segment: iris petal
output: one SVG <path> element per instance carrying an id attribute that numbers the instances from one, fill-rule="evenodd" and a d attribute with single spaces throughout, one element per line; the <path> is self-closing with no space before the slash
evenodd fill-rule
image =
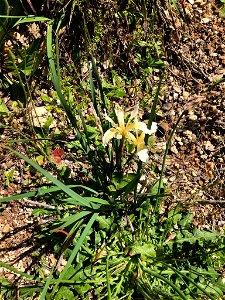
<path id="1" fill-rule="evenodd" d="M 117 117 L 118 123 L 120 128 L 123 129 L 125 128 L 124 119 L 124 112 L 121 108 L 117 107 L 115 110 L 115 112 Z"/>
<path id="2" fill-rule="evenodd" d="M 109 122 L 114 126 L 115 123 L 114 122 L 106 113 L 104 115 L 105 119 Z"/>
<path id="3" fill-rule="evenodd" d="M 156 132 L 157 128 L 157 126 L 155 122 L 153 122 L 150 130 L 148 129 L 146 124 L 142 122 L 135 122 L 134 124 L 133 122 L 134 129 L 143 131 L 145 134 L 149 134 L 150 135 Z M 131 123 L 130 125 L 132 125 Z"/>
<path id="4" fill-rule="evenodd" d="M 137 153 L 137 154 L 139 158 L 142 162 L 147 162 L 149 155 L 148 157 L 148 152 L 147 148 L 146 148 L 138 152 Z"/>
<path id="5" fill-rule="evenodd" d="M 103 146 L 106 146 L 112 138 L 113 138 L 118 134 L 118 130 L 114 128 L 110 128 L 110 129 L 106 131 L 103 137 Z"/>
<path id="6" fill-rule="evenodd" d="M 157 123 L 156 122 L 152 122 L 151 129 L 150 128 L 151 134 L 152 134 L 156 132 L 157 130 Z"/>
<path id="7" fill-rule="evenodd" d="M 135 135 L 130 132 L 129 133 L 128 131 L 127 136 L 128 141 L 129 141 L 134 144 L 136 140 L 136 137 L 134 136 Z"/>

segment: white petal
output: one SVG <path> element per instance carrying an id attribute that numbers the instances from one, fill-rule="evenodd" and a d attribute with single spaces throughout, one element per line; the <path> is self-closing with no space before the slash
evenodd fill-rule
<path id="1" fill-rule="evenodd" d="M 148 135 L 152 134 L 152 131 L 148 129 L 146 124 L 143 122 L 134 122 L 136 123 L 132 123 L 128 125 L 132 129 L 140 130 L 147 134 L 150 134 Z"/>
<path id="2" fill-rule="evenodd" d="M 146 134 L 151 135 L 157 131 L 157 123 L 153 122 L 150 130 L 148 129 L 146 124 L 142 122 L 137 122 L 135 128 L 140 130 L 144 132 Z"/>
<path id="3" fill-rule="evenodd" d="M 155 133 L 157 130 L 157 123 L 156 122 L 152 122 L 151 129 L 150 130 L 152 133 L 151 134 Z"/>
<path id="4" fill-rule="evenodd" d="M 118 123 L 120 128 L 123 129 L 125 127 L 124 124 L 124 112 L 122 108 L 118 106 L 115 108 L 115 112 L 117 117 Z"/>
<path id="5" fill-rule="evenodd" d="M 118 132 L 115 128 L 110 128 L 110 129 L 106 131 L 104 135 L 102 140 L 103 142 L 103 146 L 106 146 L 112 138 L 116 136 Z"/>
<path id="6" fill-rule="evenodd" d="M 115 124 L 113 120 L 108 116 L 106 112 L 104 114 L 105 119 L 113 125 Z"/>
<path id="7" fill-rule="evenodd" d="M 137 154 L 139 158 L 142 162 L 147 162 L 149 156 L 148 155 L 148 151 L 146 148 L 142 150 L 137 153 Z"/>

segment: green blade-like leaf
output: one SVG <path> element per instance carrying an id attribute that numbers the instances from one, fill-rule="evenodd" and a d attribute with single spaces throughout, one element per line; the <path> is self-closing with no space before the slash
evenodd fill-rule
<path id="1" fill-rule="evenodd" d="M 159 95 L 162 82 L 163 76 L 160 79 L 160 81 L 157 88 L 156 92 L 154 96 L 153 106 L 152 107 L 149 118 L 147 127 L 149 128 L 147 129 L 150 129 L 152 125 L 152 123 L 154 119 L 157 105 L 158 101 L 158 99 Z"/>
<path id="2" fill-rule="evenodd" d="M 181 290 L 173 283 L 165 277 L 160 274 L 149 269 L 145 267 L 143 267 L 143 271 L 150 275 L 151 276 L 156 277 L 154 278 L 158 278 L 166 283 L 173 288 L 176 293 L 182 298 L 179 299 L 188 300 Z"/>
<path id="3" fill-rule="evenodd" d="M 98 71 L 94 58 L 91 53 L 91 60 L 94 73 L 97 80 L 100 93 L 101 97 L 102 104 L 104 109 L 107 109 L 108 107 L 106 100 L 106 98 L 104 96 L 103 87 L 102 89 L 102 84 Z"/>
<path id="4" fill-rule="evenodd" d="M 48 179 L 57 186 L 63 191 L 71 197 L 75 198 L 77 202 L 84 206 L 95 208 L 95 209 L 100 207 L 89 202 L 78 194 L 65 185 L 53 176 L 48 172 L 41 167 L 35 162 L 31 160 L 22 154 L 16 151 L 9 147 L 4 147 L 11 151 L 19 157 L 26 161 L 26 162 L 32 166 L 36 169 Z"/>
<path id="5" fill-rule="evenodd" d="M 212 295 L 206 290 L 207 286 L 203 287 L 202 288 L 202 284 L 198 283 L 196 283 L 192 278 L 191 280 L 190 276 L 187 276 L 179 271 L 179 270 L 169 265 L 166 265 L 170 268 L 176 273 L 180 275 L 180 277 L 185 279 L 186 280 L 190 282 L 204 294 L 210 299 L 215 300 L 219 298 L 215 297 Z"/>
<path id="6" fill-rule="evenodd" d="M 49 21 L 50 21 L 50 19 L 45 17 L 31 16 L 25 16 L 23 17 L 22 17 L 15 23 L 13 27 L 15 27 L 20 24 L 25 23 L 34 22 Z M 17 16 L 14 17 L 18 18 Z M 9 17 L 12 18 L 12 16 Z"/>
<path id="7" fill-rule="evenodd" d="M 21 271 L 5 263 L 0 261 L 0 266 L 7 269 L 16 274 L 18 274 L 25 277 L 26 278 L 30 280 L 34 280 L 35 279 L 34 276 L 31 275 Z"/>
<path id="8" fill-rule="evenodd" d="M 15 195 L 7 197 L 2 198 L 0 199 L 0 203 L 2 202 L 6 202 L 14 200 L 20 200 L 18 199 L 28 198 L 36 196 L 44 195 L 49 193 L 56 192 L 61 190 L 61 188 L 54 186 L 55 187 L 47 188 L 40 188 L 34 191 L 29 192 Z M 76 187 L 75 185 L 68 185 L 67 187 L 71 188 Z M 71 197 L 70 199 L 72 199 Z"/>
<path id="9" fill-rule="evenodd" d="M 90 230 L 98 215 L 98 213 L 94 213 L 90 219 L 88 223 L 82 233 L 72 252 L 66 265 L 56 282 L 54 286 L 52 294 L 54 295 L 57 288 L 60 283 L 63 282 L 63 278 L 65 274 L 66 274 L 74 259 L 76 255 L 83 243 Z M 51 283 L 53 271 L 53 268 L 52 271 L 44 288 L 40 297 L 40 300 L 45 300 L 45 298 L 48 288 Z"/>
<path id="10" fill-rule="evenodd" d="M 97 203 L 102 204 L 109 205 L 109 202 L 100 198 L 86 197 L 82 197 L 85 199 L 93 203 Z M 70 205 L 81 205 L 73 198 L 65 198 L 67 199 L 63 199 L 62 201 Z"/>
<path id="11" fill-rule="evenodd" d="M 96 95 L 95 88 L 93 80 L 92 70 L 91 69 L 89 64 L 88 62 L 89 75 L 90 81 L 91 93 L 91 97 L 93 104 L 94 107 L 97 115 L 100 116 L 99 113 L 99 112 L 96 99 Z"/>
<path id="12" fill-rule="evenodd" d="M 85 153 L 88 153 L 89 151 L 90 150 L 82 136 L 78 127 L 77 122 L 69 105 L 68 105 L 66 100 L 63 94 L 62 94 L 60 82 L 60 72 L 58 64 L 57 67 L 57 72 L 56 69 L 52 50 L 53 48 L 52 39 L 52 31 L 53 21 L 52 21 L 48 23 L 47 34 L 47 53 L 49 64 L 51 74 L 51 78 L 56 91 L 62 105 L 66 113 L 69 120 L 76 131 L 77 137 L 82 146 L 83 150 L 84 148 Z"/>
<path id="13" fill-rule="evenodd" d="M 89 211 L 81 211 L 83 212 L 76 213 L 76 214 L 65 218 L 61 220 L 60 219 L 60 224 L 61 222 L 64 223 L 57 228 L 57 229 L 61 229 L 65 228 L 78 221 L 85 218 L 85 217 L 92 212 Z"/>

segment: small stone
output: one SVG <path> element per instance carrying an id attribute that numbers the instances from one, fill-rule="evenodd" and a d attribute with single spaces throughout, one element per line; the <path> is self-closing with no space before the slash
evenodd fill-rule
<path id="1" fill-rule="evenodd" d="M 165 103 L 162 107 L 163 110 L 169 111 L 172 107 L 172 103 Z"/>
<path id="2" fill-rule="evenodd" d="M 195 171 L 192 171 L 192 175 L 195 177 L 199 176 L 198 175 Z"/>
<path id="3" fill-rule="evenodd" d="M 176 176 L 173 176 L 169 178 L 169 181 L 172 182 L 176 180 Z"/>
<path id="4" fill-rule="evenodd" d="M 186 130 L 182 133 L 186 136 L 191 137 L 192 135 L 192 131 L 188 130 Z"/>
<path id="5" fill-rule="evenodd" d="M 172 152 L 176 154 L 178 154 L 178 151 L 175 145 L 173 145 L 173 147 L 172 145 L 170 149 L 171 151 Z"/>
<path id="6" fill-rule="evenodd" d="M 189 180 L 188 179 L 186 175 L 183 175 L 183 180 L 185 181 Z"/>
<path id="7" fill-rule="evenodd" d="M 48 111 L 47 110 L 45 106 L 40 106 L 42 107 L 35 107 L 35 108 L 31 110 L 31 114 L 33 125 L 33 126 L 37 127 L 41 127 L 44 126 L 45 122 L 47 121 L 49 117 L 52 117 L 51 113 Z M 53 120 L 49 128 L 56 127 L 56 122 L 53 118 Z"/>
<path id="8" fill-rule="evenodd" d="M 173 97 L 176 101 L 178 99 L 179 95 L 178 93 L 174 92 L 173 95 Z"/>
<path id="9" fill-rule="evenodd" d="M 204 183 L 202 180 L 199 180 L 198 183 L 201 187 Z"/>
<path id="10" fill-rule="evenodd" d="M 207 142 L 204 142 L 205 149 L 210 151 L 214 151 L 215 149 L 214 145 L 209 141 L 205 141 Z"/>
<path id="11" fill-rule="evenodd" d="M 202 17 L 201 22 L 205 24 L 210 22 L 212 20 L 209 18 L 203 18 Z"/>
<path id="12" fill-rule="evenodd" d="M 183 91 L 183 95 L 184 99 L 187 99 L 189 97 L 190 93 L 186 91 Z"/>
<path id="13" fill-rule="evenodd" d="M 168 114 L 170 117 L 174 117 L 176 113 L 175 114 L 175 110 L 171 109 L 168 113 Z"/>
<path id="14" fill-rule="evenodd" d="M 185 146 L 181 145 L 180 148 L 181 151 L 186 151 L 187 149 Z"/>
<path id="15" fill-rule="evenodd" d="M 182 91 L 180 87 L 176 86 L 174 86 L 175 93 L 176 92 L 180 94 L 182 93 Z"/>
<path id="16" fill-rule="evenodd" d="M 211 108 L 213 112 L 213 113 L 217 114 L 218 112 L 218 110 L 216 106 L 214 105 L 212 106 L 211 107 Z"/>
<path id="17" fill-rule="evenodd" d="M 2 227 L 4 228 L 1 228 L 2 233 L 6 233 L 10 231 L 10 226 L 7 224 L 6 224 Z"/>
<path id="18" fill-rule="evenodd" d="M 180 136 L 175 136 L 175 140 L 177 141 L 181 141 L 182 140 Z"/>
<path id="19" fill-rule="evenodd" d="M 189 116 L 189 120 L 193 121 L 197 120 L 198 117 L 194 114 L 192 114 Z"/>

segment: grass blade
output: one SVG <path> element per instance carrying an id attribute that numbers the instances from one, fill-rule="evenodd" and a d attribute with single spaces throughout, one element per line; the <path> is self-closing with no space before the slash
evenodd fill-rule
<path id="1" fill-rule="evenodd" d="M 147 127 L 149 128 L 147 129 L 150 129 L 155 116 L 156 109 L 158 101 L 158 99 L 159 95 L 162 82 L 163 76 L 161 76 L 160 81 L 157 88 L 156 92 L 154 96 L 153 103 L 149 118 Z"/>
<path id="2" fill-rule="evenodd" d="M 94 58 L 91 53 L 91 60 L 93 69 L 96 79 L 97 80 L 100 93 L 102 103 L 103 107 L 101 108 L 107 109 L 108 107 L 106 100 L 106 98 L 104 96 L 102 85 L 102 84 L 98 71 Z"/>
<path id="3" fill-rule="evenodd" d="M 72 215 L 61 220 L 60 219 L 60 223 L 64 223 L 55 229 L 61 229 L 65 228 L 78 221 L 85 218 L 85 217 L 92 212 L 89 211 L 82 211 L 78 213 L 77 213 L 74 215 Z"/>
<path id="4" fill-rule="evenodd" d="M 79 203 L 84 206 L 91 207 L 96 209 L 100 207 L 96 205 L 89 202 L 89 201 L 82 197 L 60 181 L 53 176 L 48 172 L 41 167 L 35 162 L 31 160 L 22 154 L 16 151 L 9 147 L 4 147 L 11 151 L 19 157 L 26 161 L 26 162 L 32 166 L 36 169 L 48 179 L 57 186 L 68 195 L 73 198 Z"/>
<path id="5" fill-rule="evenodd" d="M 170 147 L 172 138 L 176 130 L 179 123 L 182 118 L 187 112 L 186 109 L 179 117 L 171 133 L 170 134 L 168 141 L 166 145 L 166 147 L 163 158 L 162 166 L 160 176 L 158 190 L 158 194 L 160 194 L 160 192 L 163 176 L 164 171 L 165 167 L 166 159 L 168 152 L 168 151 Z"/>
<path id="6" fill-rule="evenodd" d="M 28 279 L 30 280 L 34 280 L 36 278 L 33 276 L 28 274 L 18 270 L 18 269 L 15 268 L 5 263 L 0 261 L 0 267 L 6 268 L 7 269 L 16 274 L 23 276 Z"/>
<path id="7" fill-rule="evenodd" d="M 25 23 L 31 22 L 35 22 L 50 21 L 50 19 L 45 17 L 34 16 L 30 15 L 32 16 L 13 16 L 15 18 L 21 18 L 12 26 L 15 27 L 20 24 Z M 12 16 L 10 16 L 8 17 L 12 18 Z"/>
<path id="8" fill-rule="evenodd" d="M 90 81 L 91 93 L 91 97 L 93 104 L 94 107 L 97 115 L 100 116 L 99 113 L 99 112 L 96 99 L 95 87 L 94 85 L 92 71 L 90 66 L 88 63 L 89 75 Z"/>
<path id="9" fill-rule="evenodd" d="M 175 284 L 174 284 L 166 278 L 165 277 L 161 275 L 156 272 L 150 270 L 145 267 L 143 267 L 143 271 L 147 273 L 151 276 L 158 278 L 166 283 L 172 287 L 177 294 L 182 298 L 179 299 L 188 300 L 181 290 L 177 288 Z"/>
<path id="10" fill-rule="evenodd" d="M 0 203 L 2 202 L 6 202 L 14 200 L 20 200 L 18 199 L 28 198 L 36 196 L 44 195 L 49 193 L 56 192 L 61 190 L 61 188 L 54 186 L 55 187 L 47 188 L 40 188 L 34 191 L 20 194 L 15 195 L 7 197 L 2 198 L 0 199 Z M 75 185 L 68 185 L 69 188 L 76 187 Z M 97 200 L 96 202 L 98 202 Z"/>
<path id="11" fill-rule="evenodd" d="M 60 276 L 56 282 L 56 285 L 54 286 L 52 294 L 54 295 L 58 286 L 63 278 L 63 277 L 67 272 L 73 261 L 75 257 L 83 243 L 90 230 L 98 215 L 98 213 L 94 213 L 87 224 L 80 237 L 73 250 L 65 267 L 60 275 Z M 42 299 L 44 299 L 43 297 Z"/>
<path id="12" fill-rule="evenodd" d="M 184 283 L 186 279 L 187 280 L 190 282 L 198 289 L 204 294 L 209 297 L 209 299 L 215 300 L 219 298 L 216 297 L 216 298 L 211 295 L 207 292 L 205 288 L 203 288 L 197 283 L 192 279 L 179 271 L 175 268 L 169 265 L 166 265 L 170 268 L 181 277 L 184 281 Z"/>
<path id="13" fill-rule="evenodd" d="M 108 300 L 112 300 L 112 296 L 111 292 L 110 281 L 109 266 L 109 255 L 107 255 L 106 260 L 106 274 L 107 282 L 107 286 Z"/>

